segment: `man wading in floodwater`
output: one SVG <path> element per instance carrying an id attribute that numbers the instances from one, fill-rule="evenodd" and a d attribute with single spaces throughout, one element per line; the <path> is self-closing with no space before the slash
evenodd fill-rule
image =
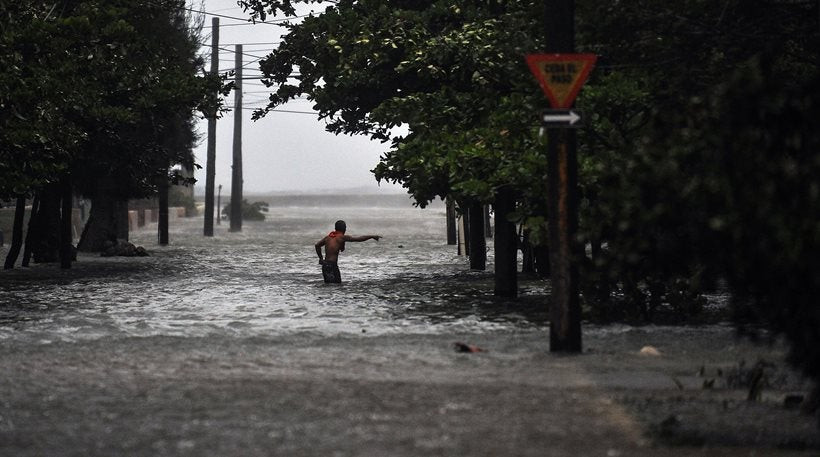
<path id="1" fill-rule="evenodd" d="M 322 266 L 322 272 L 325 283 L 341 283 L 340 273 L 337 262 L 339 253 L 345 250 L 345 242 L 349 241 L 354 242 L 362 242 L 371 239 L 379 240 L 382 236 L 376 235 L 355 236 L 346 235 L 346 223 L 340 220 L 335 223 L 335 230 L 316 243 L 315 246 L 316 252 L 319 258 L 319 262 Z M 321 249 L 323 245 L 325 248 L 325 256 L 323 257 Z"/>

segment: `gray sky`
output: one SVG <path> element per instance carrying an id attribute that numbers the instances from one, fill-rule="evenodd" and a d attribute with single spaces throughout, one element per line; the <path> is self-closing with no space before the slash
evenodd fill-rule
<path id="1" fill-rule="evenodd" d="M 300 191 L 367 187 L 380 192 L 402 192 L 400 187 L 382 182 L 380 188 L 370 170 L 378 163 L 380 155 L 390 146 L 359 136 L 334 135 L 324 130 L 325 122 L 318 120 L 316 115 L 274 112 L 255 122 L 251 120 L 252 109 L 265 106 L 270 90 L 258 81 L 244 79 L 243 94 L 243 160 L 244 190 L 248 193 L 295 190 Z M 266 24 L 246 25 L 245 21 L 234 20 L 222 17 L 220 21 L 220 56 L 220 72 L 224 72 L 234 67 L 234 44 L 244 44 L 244 77 L 248 77 L 261 74 L 253 56 L 266 56 L 275 46 L 285 31 L 282 27 Z M 217 121 L 216 186 L 223 185 L 223 194 L 231 188 L 231 171 L 234 113 L 228 111 Z M 204 192 L 207 149 L 207 121 L 199 120 L 198 129 L 202 139 L 194 151 L 197 161 L 203 168 L 195 172 L 198 193 Z M 204 0 L 205 12 L 242 18 L 248 17 L 236 4 L 236 0 Z M 202 40 L 207 44 L 201 50 L 201 55 L 210 56 L 211 24 L 212 16 L 206 14 Z M 280 109 L 296 111 L 313 111 L 311 102 L 303 99 L 286 104 Z M 324 5 L 302 6 L 302 13 L 324 10 Z M 234 108 L 233 94 L 224 101 L 226 106 Z M 200 1 L 194 0 L 194 8 L 198 8 Z M 206 68 L 210 68 L 210 60 L 206 58 Z"/>

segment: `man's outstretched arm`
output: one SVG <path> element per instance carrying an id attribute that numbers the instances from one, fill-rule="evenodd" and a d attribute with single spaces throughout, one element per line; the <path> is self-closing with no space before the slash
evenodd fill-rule
<path id="1" fill-rule="evenodd" d="M 345 235 L 344 237 L 345 241 L 360 242 L 366 241 L 370 239 L 374 239 L 378 242 L 381 237 L 380 235 L 375 235 L 353 236 Z"/>
<path id="2" fill-rule="evenodd" d="M 323 257 L 321 248 L 325 245 L 325 238 L 323 238 L 315 244 L 315 249 L 319 259 L 320 264 L 323 260 Z"/>

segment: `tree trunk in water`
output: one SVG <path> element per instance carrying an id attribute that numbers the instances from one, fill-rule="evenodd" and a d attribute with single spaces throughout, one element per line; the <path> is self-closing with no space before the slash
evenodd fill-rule
<path id="1" fill-rule="evenodd" d="M 473 270 L 486 270 L 486 240 L 484 232 L 484 206 L 480 204 L 474 203 L 469 205 L 468 209 L 469 215 L 469 229 L 468 233 L 469 237 L 470 267 Z"/>
<path id="2" fill-rule="evenodd" d="M 533 249 L 535 261 L 535 269 L 539 277 L 546 278 L 550 276 L 551 272 L 551 268 L 549 250 L 548 246 L 534 246 Z"/>
<path id="3" fill-rule="evenodd" d="M 15 215 L 13 224 L 11 245 L 9 251 L 5 260 L 4 269 L 12 269 L 19 255 L 23 242 L 23 230 L 25 211 L 25 197 L 18 197 L 16 202 Z"/>
<path id="4" fill-rule="evenodd" d="M 457 224 L 457 251 L 459 256 L 464 256 L 468 255 L 467 252 L 466 222 L 466 214 L 462 214 L 456 218 Z"/>
<path id="5" fill-rule="evenodd" d="M 32 203 L 32 207 L 29 218 L 29 223 L 25 239 L 25 245 L 23 255 L 23 259 L 21 265 L 24 267 L 29 267 L 31 258 L 34 240 L 36 237 L 35 233 L 36 227 L 34 216 L 39 210 L 40 203 L 40 198 L 39 193 L 36 193 Z"/>
<path id="6" fill-rule="evenodd" d="M 493 228 L 491 222 L 490 209 L 490 205 L 485 205 L 483 208 L 484 232 L 485 238 L 493 238 Z"/>
<path id="7" fill-rule="evenodd" d="M 112 196 L 110 189 L 105 187 L 106 183 L 101 183 L 100 188 L 92 199 L 91 210 L 78 245 L 78 250 L 84 252 L 103 252 L 106 242 L 115 242 L 119 239 L 128 240 L 128 224 L 127 201 L 118 200 Z"/>
<path id="8" fill-rule="evenodd" d="M 456 206 L 458 209 L 457 224 L 458 230 L 458 255 L 469 256 L 470 254 L 470 238 L 469 233 L 470 229 L 469 220 L 469 212 L 466 206 L 461 202 L 457 202 Z"/>
<path id="9" fill-rule="evenodd" d="M 447 243 L 449 245 L 457 245 L 456 215 L 455 204 L 452 199 L 446 197 L 446 221 Z"/>
<path id="10" fill-rule="evenodd" d="M 517 266 L 518 238 L 516 230 L 516 225 L 508 220 L 508 215 L 515 211 L 515 196 L 509 188 L 500 188 L 496 194 L 495 201 L 495 227 L 494 240 L 495 262 L 495 285 L 494 296 L 517 297 Z"/>
<path id="11" fill-rule="evenodd" d="M 169 203 L 169 185 L 166 171 L 162 176 L 158 177 L 158 202 L 159 206 L 158 225 L 158 241 L 160 245 L 168 245 L 169 241 L 169 211 L 168 207 Z"/>
<path id="12" fill-rule="evenodd" d="M 60 248 L 59 253 L 60 261 L 62 270 L 71 268 L 74 248 L 72 244 L 73 240 L 72 225 L 72 213 L 73 207 L 70 175 L 66 173 L 60 180 L 61 202 L 61 215 L 59 235 Z"/>
<path id="13" fill-rule="evenodd" d="M 45 186 L 40 195 L 40 202 L 38 210 L 32 213 L 31 221 L 34 225 L 33 234 L 31 241 L 31 252 L 36 263 L 50 263 L 60 261 L 60 225 L 61 219 L 60 215 L 62 194 L 60 183 L 52 183 Z"/>
<path id="14" fill-rule="evenodd" d="M 535 272 L 535 260 L 534 249 L 530 241 L 529 229 L 525 229 L 522 223 L 521 247 L 523 260 L 522 261 L 522 273 L 531 274 Z"/>

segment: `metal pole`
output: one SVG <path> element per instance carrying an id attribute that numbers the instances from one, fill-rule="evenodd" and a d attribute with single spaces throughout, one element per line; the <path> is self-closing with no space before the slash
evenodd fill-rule
<path id="1" fill-rule="evenodd" d="M 231 197 L 230 232 L 237 232 L 242 230 L 242 195 L 243 191 L 242 158 L 242 68 L 243 62 L 242 45 L 236 45 L 235 56 L 235 81 L 234 98 L 235 102 L 234 119 L 233 155 Z"/>
<path id="2" fill-rule="evenodd" d="M 549 241 L 551 272 L 550 277 L 552 289 L 550 297 L 550 350 L 554 352 L 581 352 L 582 348 L 578 278 L 577 249 L 575 238 L 578 222 L 577 163 L 577 138 L 573 129 L 548 129 L 548 199 Z M 545 23 L 546 53 L 574 53 L 574 0 L 545 0 Z"/>
<path id="3" fill-rule="evenodd" d="M 214 217 L 214 196 L 215 174 L 216 136 L 216 111 L 208 117 L 208 133 L 207 152 L 206 173 L 205 196 L 204 227 L 204 236 L 208 237 L 212 237 L 214 233 L 213 221 Z M 219 18 L 212 18 L 212 45 L 210 74 L 214 75 L 218 74 L 219 68 L 219 51 L 218 47 L 219 39 Z"/>

